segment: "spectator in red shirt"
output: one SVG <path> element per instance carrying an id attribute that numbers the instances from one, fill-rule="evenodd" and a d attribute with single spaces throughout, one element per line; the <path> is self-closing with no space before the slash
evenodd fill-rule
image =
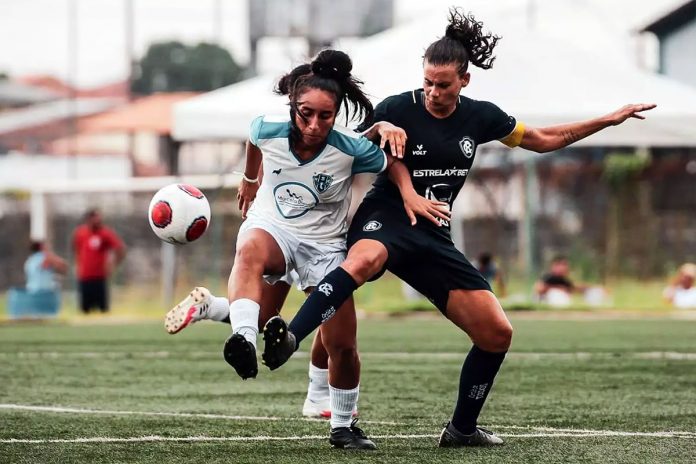
<path id="1" fill-rule="evenodd" d="M 100 211 L 93 209 L 86 212 L 84 223 L 77 227 L 73 236 L 73 247 L 76 258 L 79 297 L 81 310 L 87 314 L 92 308 L 99 308 L 103 313 L 109 310 L 109 304 L 107 280 L 112 271 L 125 257 L 126 251 L 123 242 L 113 230 L 103 225 Z"/>

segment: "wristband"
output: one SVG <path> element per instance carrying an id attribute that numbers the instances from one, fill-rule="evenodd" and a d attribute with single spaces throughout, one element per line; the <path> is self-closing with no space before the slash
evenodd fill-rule
<path id="1" fill-rule="evenodd" d="M 259 177 L 252 179 L 248 177 L 244 174 L 243 175 L 243 180 L 249 183 L 258 183 L 259 179 L 257 178 Z"/>

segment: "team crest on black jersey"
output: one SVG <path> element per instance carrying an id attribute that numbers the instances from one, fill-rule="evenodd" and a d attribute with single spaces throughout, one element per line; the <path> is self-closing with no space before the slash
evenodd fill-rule
<path id="1" fill-rule="evenodd" d="M 459 142 L 459 146 L 462 152 L 467 158 L 471 158 L 474 154 L 475 148 L 475 144 L 472 138 L 465 136 Z"/>
<path id="2" fill-rule="evenodd" d="M 323 193 L 330 188 L 333 182 L 333 176 L 326 174 L 321 173 L 313 175 L 313 183 L 315 188 L 319 193 Z"/>
<path id="3" fill-rule="evenodd" d="M 382 225 L 379 221 L 373 220 L 371 220 L 363 226 L 363 231 L 368 232 L 372 232 L 381 229 Z"/>

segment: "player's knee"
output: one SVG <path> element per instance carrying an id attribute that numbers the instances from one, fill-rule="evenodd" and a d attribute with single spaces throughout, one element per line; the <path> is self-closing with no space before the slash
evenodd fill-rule
<path id="1" fill-rule="evenodd" d="M 483 350 L 491 352 L 504 352 L 508 350 L 511 344 L 513 332 L 513 329 L 511 325 L 507 320 L 488 327 L 474 339 L 476 345 Z"/>
<path id="2" fill-rule="evenodd" d="M 513 328 L 509 322 L 504 323 L 496 324 L 491 333 L 489 342 L 492 348 L 490 351 L 498 352 L 507 351 L 511 344 L 513 332 Z"/>
<path id="3" fill-rule="evenodd" d="M 263 256 L 263 251 L 259 245 L 252 241 L 247 242 L 236 250 L 235 257 L 234 266 L 238 268 L 243 268 L 247 269 L 257 267 L 263 267 L 262 261 L 259 258 Z"/>
<path id="4" fill-rule="evenodd" d="M 350 254 L 342 266 L 356 281 L 360 285 L 381 271 L 386 262 L 387 256 L 386 250 L 365 250 L 367 251 Z"/>
<path id="5" fill-rule="evenodd" d="M 330 358 L 331 358 L 332 362 L 340 365 L 351 364 L 355 362 L 358 358 L 357 346 L 354 342 L 348 341 L 343 342 L 338 341 L 326 343 L 326 349 Z"/>

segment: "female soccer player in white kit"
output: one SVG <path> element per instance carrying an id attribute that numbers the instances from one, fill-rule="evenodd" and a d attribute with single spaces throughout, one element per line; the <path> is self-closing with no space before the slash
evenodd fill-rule
<path id="1" fill-rule="evenodd" d="M 353 175 L 363 172 L 380 173 L 389 167 L 389 176 L 400 188 L 412 188 L 407 170 L 366 138 L 334 123 L 340 107 L 344 105 L 347 115 L 370 121 L 374 109 L 360 88 L 360 82 L 350 74 L 352 63 L 345 53 L 325 49 L 312 63 L 299 66 L 279 80 L 276 93 L 289 96 L 290 117 L 260 116 L 252 122 L 247 152 L 245 175 L 239 193 L 240 207 L 247 218 L 240 228 L 235 259 L 228 286 L 229 307 L 225 298 L 215 298 L 204 293 L 186 299 L 169 313 L 165 325 L 170 333 L 175 333 L 192 321 L 204 318 L 223 320 L 229 317 L 234 333 L 225 343 L 223 352 L 225 359 L 243 379 L 256 377 L 258 370 L 256 352 L 261 307 L 265 304 L 264 312 L 279 310 L 287 292 L 287 285 L 274 292 L 275 282 L 295 283 L 309 293 L 326 275 L 342 263 L 346 255 L 347 219 Z M 340 448 L 374 449 L 375 445 L 351 420 L 358 396 L 360 364 L 356 344 L 356 320 L 353 300 L 348 298 L 342 311 L 321 329 L 321 339 L 329 357 L 329 391 L 331 411 L 331 444 Z M 447 216 L 440 210 L 442 203 L 418 197 L 405 207 L 433 221 Z M 264 179 L 259 187 L 257 180 L 262 163 Z M 319 291 L 331 293 L 331 286 L 320 286 Z M 330 308 L 329 319 L 338 308 Z"/>

